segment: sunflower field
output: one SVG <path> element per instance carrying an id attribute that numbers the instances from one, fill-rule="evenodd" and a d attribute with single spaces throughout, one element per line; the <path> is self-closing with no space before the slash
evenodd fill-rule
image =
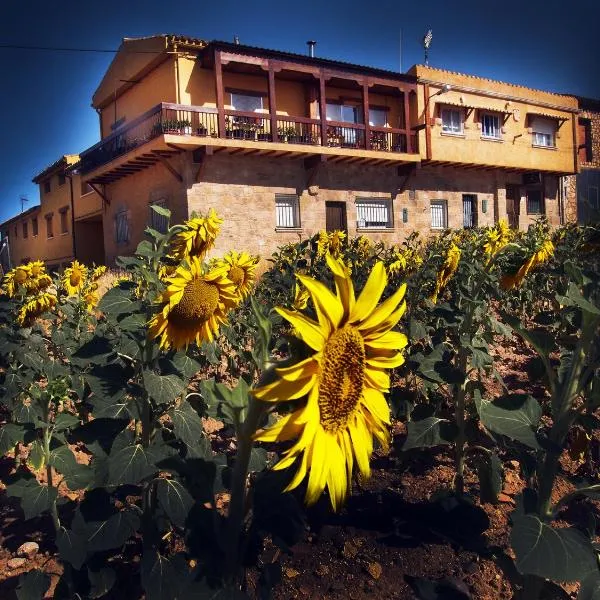
<path id="1" fill-rule="evenodd" d="M 238 248 L 218 257 L 213 250 L 223 220 L 212 210 L 160 233 L 149 228 L 135 255 L 118 259 L 118 272 L 74 262 L 60 274 L 50 273 L 41 261 L 17 266 L 3 277 L 0 301 L 0 598 L 218 600 L 315 598 L 519 599 L 566 598 L 600 600 L 597 524 L 600 509 L 600 228 L 569 226 L 553 231 L 541 220 L 524 233 L 510 230 L 502 220 L 494 227 L 445 232 L 426 239 L 414 234 L 395 247 L 330 231 L 282 247 L 266 262 Z M 162 217 L 171 218 L 168 209 L 152 206 Z"/>

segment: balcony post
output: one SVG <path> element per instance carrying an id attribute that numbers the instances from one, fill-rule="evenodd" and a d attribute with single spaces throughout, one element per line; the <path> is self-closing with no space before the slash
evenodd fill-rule
<path id="1" fill-rule="evenodd" d="M 365 136 L 364 145 L 365 149 L 370 150 L 371 148 L 370 132 L 369 117 L 369 88 L 368 84 L 364 81 L 362 88 L 363 112 L 364 116 Z"/>
<path id="2" fill-rule="evenodd" d="M 404 119 L 404 127 L 406 134 L 406 149 L 407 153 L 412 153 L 412 140 L 410 124 L 410 118 L 409 95 L 408 91 L 405 87 L 402 91 L 403 95 Z"/>
<path id="3" fill-rule="evenodd" d="M 277 121 L 276 101 L 275 80 L 275 75 L 274 70 L 271 64 L 269 64 L 268 73 L 268 92 L 269 106 L 270 118 L 271 136 L 272 142 L 278 142 Z"/>
<path id="4" fill-rule="evenodd" d="M 326 110 L 325 80 L 322 69 L 319 74 L 319 104 L 320 110 L 321 132 L 321 146 L 327 146 L 327 133 Z"/>
<path id="5" fill-rule="evenodd" d="M 224 138 L 227 136 L 226 135 L 224 105 L 224 94 L 222 70 L 221 55 L 221 51 L 216 49 L 214 60 L 215 81 L 216 91 L 216 105 L 217 103 L 219 137 Z"/>

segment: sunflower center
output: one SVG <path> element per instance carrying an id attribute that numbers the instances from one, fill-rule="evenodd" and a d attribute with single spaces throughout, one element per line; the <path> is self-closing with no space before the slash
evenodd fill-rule
<path id="1" fill-rule="evenodd" d="M 333 333 L 325 345 L 322 362 L 322 369 L 319 384 L 319 403 L 321 425 L 327 432 L 335 432 L 345 427 L 349 417 L 353 412 L 358 404 L 363 392 L 366 356 L 362 335 L 354 328 L 348 324 Z"/>
<path id="2" fill-rule="evenodd" d="M 80 284 L 81 279 L 80 274 L 76 272 L 72 272 L 70 275 L 69 280 L 71 286 L 76 287 Z"/>
<path id="3" fill-rule="evenodd" d="M 233 266 L 230 270 L 228 274 L 228 278 L 234 283 L 236 287 L 240 287 L 244 283 L 245 277 L 245 273 L 243 269 L 237 266 Z"/>
<path id="4" fill-rule="evenodd" d="M 219 293 L 217 286 L 201 279 L 194 279 L 186 285 L 181 299 L 177 305 L 172 308 L 169 314 L 169 321 L 182 328 L 193 327 L 198 325 L 208 320 L 213 314 L 218 307 Z"/>
<path id="5" fill-rule="evenodd" d="M 23 270 L 22 269 L 18 269 L 15 274 L 14 278 L 17 283 L 22 284 L 27 280 L 27 273 Z"/>

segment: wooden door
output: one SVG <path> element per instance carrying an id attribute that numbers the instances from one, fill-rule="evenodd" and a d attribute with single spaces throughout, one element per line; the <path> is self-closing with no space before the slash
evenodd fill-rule
<path id="1" fill-rule="evenodd" d="M 336 230 L 347 231 L 346 206 L 344 202 L 335 202 L 331 201 L 326 203 L 326 229 L 328 232 Z"/>
<path id="2" fill-rule="evenodd" d="M 520 206 L 520 190 L 519 186 L 513 185 L 507 185 L 506 190 L 506 208 L 509 227 L 517 230 L 519 226 Z"/>

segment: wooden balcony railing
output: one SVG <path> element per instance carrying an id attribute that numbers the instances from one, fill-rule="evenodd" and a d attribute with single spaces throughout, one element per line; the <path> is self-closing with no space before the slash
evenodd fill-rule
<path id="1" fill-rule="evenodd" d="M 320 120 L 303 117 L 276 116 L 276 131 L 272 131 L 272 123 L 270 114 L 225 110 L 225 131 L 219 131 L 218 109 L 165 103 L 161 103 L 117 130 L 81 154 L 80 173 L 85 174 L 105 164 L 163 134 L 185 135 L 298 144 L 407 153 L 409 148 L 406 130 L 387 127 L 367 127 L 363 124 L 329 121 L 325 122 L 326 140 L 322 140 L 322 124 Z M 410 151 L 414 154 L 418 153 L 416 134 L 410 136 Z"/>

